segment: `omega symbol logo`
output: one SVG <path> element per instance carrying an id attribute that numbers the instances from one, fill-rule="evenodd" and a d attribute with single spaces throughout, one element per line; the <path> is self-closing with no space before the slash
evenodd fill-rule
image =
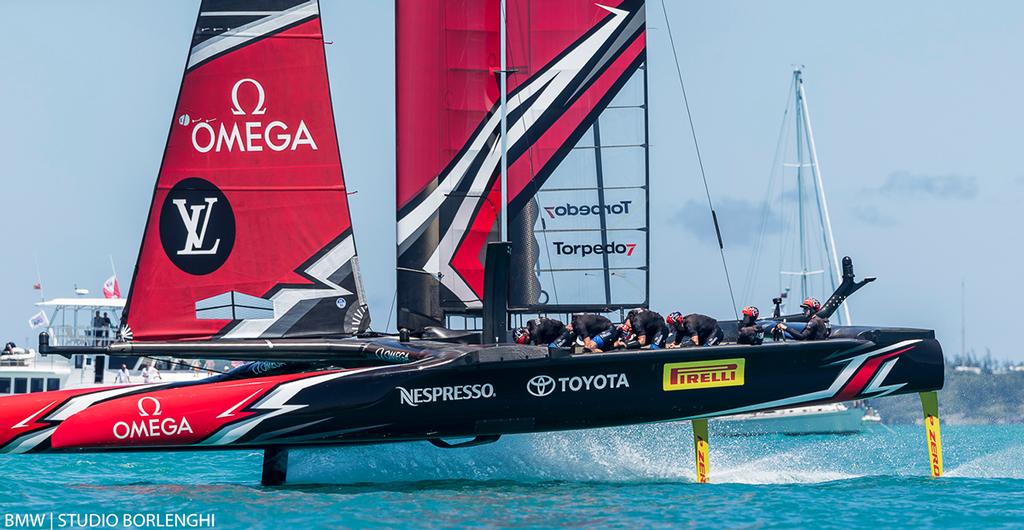
<path id="1" fill-rule="evenodd" d="M 238 98 L 239 92 L 239 88 L 245 84 L 251 84 L 256 88 L 258 99 L 251 115 L 262 115 L 266 113 L 265 100 L 265 92 L 263 86 L 256 80 L 249 78 L 245 78 L 236 82 L 232 88 L 231 97 L 233 105 L 232 112 L 233 115 L 247 115 L 240 104 Z"/>
<path id="2" fill-rule="evenodd" d="M 177 183 L 169 192 L 163 203 L 160 219 L 160 237 L 165 254 L 180 269 L 187 273 L 195 275 L 205 275 L 217 270 L 227 259 L 231 252 L 235 237 L 235 221 L 232 209 L 225 195 L 213 183 L 197 178 L 188 178 Z"/>
<path id="3" fill-rule="evenodd" d="M 545 375 L 538 375 L 530 379 L 527 384 L 527 389 L 530 394 L 537 397 L 543 397 L 551 394 L 555 388 L 555 381 L 552 377 Z"/>
<path id="4" fill-rule="evenodd" d="M 154 397 L 148 396 L 144 396 L 138 400 L 137 404 L 140 417 L 151 417 L 149 416 L 157 417 L 162 415 L 162 409 L 160 401 Z M 146 405 L 147 402 L 152 402 L 151 406 Z"/>

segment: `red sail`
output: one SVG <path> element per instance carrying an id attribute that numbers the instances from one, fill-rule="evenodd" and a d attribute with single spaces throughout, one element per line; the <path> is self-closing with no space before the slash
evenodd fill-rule
<path id="1" fill-rule="evenodd" d="M 241 3 L 228 0 L 203 0 L 147 222 L 126 312 L 125 339 L 140 340 L 321 336 L 365 330 L 369 319 L 363 299 L 330 96 L 318 3 L 314 1 L 265 0 Z"/>
<path id="2" fill-rule="evenodd" d="M 500 128 L 498 71 L 500 63 L 500 0 L 398 0 L 397 5 L 397 169 L 399 326 L 414 329 L 440 322 L 445 311 L 465 311 L 478 307 L 483 288 L 483 253 L 486 242 L 497 239 L 500 206 L 498 135 Z M 513 251 L 515 255 L 537 254 L 537 240 L 531 235 L 537 220 L 535 196 L 625 84 L 642 67 L 645 57 L 645 14 L 642 0 L 628 0 L 597 3 L 591 0 L 538 1 L 534 0 L 507 0 L 508 52 L 508 107 L 509 217 L 530 232 Z M 540 279 L 529 270 L 539 259 L 523 258 L 517 289 Z M 588 249 L 627 247 L 607 240 L 608 228 L 604 223 L 593 231 L 601 235 Z M 643 292 L 641 303 L 646 300 L 646 275 L 643 271 Z M 610 266 L 606 258 L 601 270 L 607 274 Z M 584 248 L 586 241 L 567 248 Z M 594 186 L 603 198 L 602 184 Z"/>

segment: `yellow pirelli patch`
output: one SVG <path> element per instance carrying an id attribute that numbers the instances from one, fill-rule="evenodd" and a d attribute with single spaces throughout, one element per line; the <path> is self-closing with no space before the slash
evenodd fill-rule
<path id="1" fill-rule="evenodd" d="M 663 370 L 663 391 L 670 391 L 700 389 L 705 388 L 735 386 L 743 386 L 745 382 L 744 377 L 745 359 L 741 358 L 719 360 L 670 363 L 665 364 Z"/>

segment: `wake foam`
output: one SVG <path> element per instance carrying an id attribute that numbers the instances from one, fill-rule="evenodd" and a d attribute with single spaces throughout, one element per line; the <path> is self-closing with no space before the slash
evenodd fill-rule
<path id="1" fill-rule="evenodd" d="M 506 436 L 496 443 L 461 449 L 438 449 L 426 442 L 397 443 L 385 445 L 296 450 L 290 456 L 289 483 L 338 484 L 450 480 L 543 482 L 548 481 L 655 482 L 691 482 L 695 480 L 691 429 L 687 422 L 608 429 Z M 808 440 L 778 437 L 712 439 L 711 470 L 713 483 L 759 484 L 827 482 L 858 477 L 865 474 L 836 464 L 834 441 L 824 437 Z"/>
<path id="2" fill-rule="evenodd" d="M 1016 445 L 991 453 L 978 456 L 954 468 L 947 470 L 946 477 L 980 478 L 999 478 L 1024 479 L 1024 445 Z"/>
<path id="3" fill-rule="evenodd" d="M 691 427 L 685 422 L 590 430 L 505 436 L 496 443 L 463 449 L 438 449 L 426 442 L 292 451 L 289 483 L 339 484 L 449 480 L 540 482 L 548 481 L 601 482 L 690 482 L 695 481 Z M 712 421 L 710 465 L 712 483 L 765 484 L 791 484 L 818 483 L 869 477 L 928 477 L 928 459 L 923 429 L 919 426 L 873 429 L 857 435 L 788 437 L 776 435 L 743 438 L 716 436 Z M 943 426 L 946 476 L 950 477 L 1024 479 L 1024 426 Z"/>

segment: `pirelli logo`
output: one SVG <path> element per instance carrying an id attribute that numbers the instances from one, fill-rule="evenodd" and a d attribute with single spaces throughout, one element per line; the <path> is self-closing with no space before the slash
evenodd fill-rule
<path id="1" fill-rule="evenodd" d="M 735 386 L 744 386 L 744 374 L 745 360 L 744 358 L 704 361 L 669 363 L 665 364 L 663 370 L 663 391 L 670 391 L 700 389 L 705 388 Z"/>

